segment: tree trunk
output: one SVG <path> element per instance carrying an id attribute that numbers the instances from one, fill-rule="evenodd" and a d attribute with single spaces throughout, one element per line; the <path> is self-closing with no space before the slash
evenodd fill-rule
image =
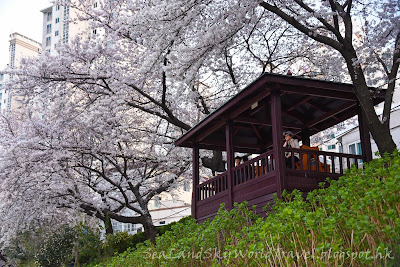
<path id="1" fill-rule="evenodd" d="M 212 158 L 206 157 L 202 158 L 202 163 L 205 168 L 207 168 L 211 169 L 213 176 L 215 176 L 216 172 L 223 172 L 226 170 L 225 167 L 225 161 L 223 161 L 222 155 L 222 151 L 213 150 L 213 156 Z"/>
<path id="2" fill-rule="evenodd" d="M 147 239 L 149 239 L 154 245 L 156 242 L 157 230 L 152 221 L 151 215 L 149 213 L 149 217 L 145 218 L 142 224 L 144 228 L 144 232 Z"/>
<path id="3" fill-rule="evenodd" d="M 106 235 L 115 233 L 113 231 L 113 229 L 111 219 L 109 216 L 105 216 L 107 217 L 103 220 L 105 226 L 106 234 Z"/>
<path id="4" fill-rule="evenodd" d="M 351 48 L 347 48 L 347 50 L 341 52 L 346 62 L 354 87 L 355 93 L 361 105 L 362 110 L 366 119 L 368 129 L 376 143 L 379 151 L 382 154 L 386 152 L 392 153 L 396 146 L 390 133 L 390 127 L 388 123 L 382 123 L 379 119 L 376 113 L 371 99 L 370 98 L 370 94 L 361 65 L 360 64 L 354 65 L 352 60 L 357 58 L 356 52 Z"/>

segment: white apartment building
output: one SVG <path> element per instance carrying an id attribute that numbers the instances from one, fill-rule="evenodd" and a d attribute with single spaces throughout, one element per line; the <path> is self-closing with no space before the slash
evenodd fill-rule
<path id="1" fill-rule="evenodd" d="M 68 43 L 70 38 L 78 34 L 78 33 L 85 32 L 87 28 L 87 22 L 75 21 L 78 14 L 76 10 L 71 8 L 67 6 L 54 5 L 40 11 L 43 13 L 43 24 L 42 45 L 43 51 L 52 52 L 56 49 L 58 44 L 62 43 L 63 44 Z"/>
<path id="2" fill-rule="evenodd" d="M 21 59 L 27 57 L 32 57 L 37 56 L 41 53 L 42 47 L 41 43 L 38 42 L 21 34 L 17 33 L 13 33 L 10 35 L 9 56 L 9 62 L 8 66 L 11 68 L 18 68 L 20 65 Z M 2 89 L 2 84 L 9 79 L 12 79 L 12 77 L 4 73 L 0 73 L 0 111 L 3 112 L 9 110 L 14 109 L 18 107 L 18 100 L 12 97 L 12 90 L 8 90 Z"/>

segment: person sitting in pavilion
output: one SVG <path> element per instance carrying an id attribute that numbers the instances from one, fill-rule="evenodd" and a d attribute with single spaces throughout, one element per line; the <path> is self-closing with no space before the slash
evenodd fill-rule
<path id="1" fill-rule="evenodd" d="M 283 134 L 285 139 L 285 143 L 284 143 L 283 147 L 290 148 L 295 148 L 299 149 L 300 148 L 298 140 L 293 138 L 294 135 L 293 132 L 289 131 L 285 131 Z M 292 163 L 292 159 L 294 156 L 294 160 L 295 164 L 299 161 L 299 157 L 298 153 L 286 152 L 285 151 L 285 155 L 286 167 L 291 168 L 293 168 Z"/>
<path id="2" fill-rule="evenodd" d="M 242 174 L 240 170 L 241 169 L 237 169 L 236 171 L 237 181 L 236 179 L 238 185 L 239 184 L 242 182 Z M 236 156 L 235 159 L 235 167 L 241 164 L 242 160 L 243 159 L 239 156 Z"/>

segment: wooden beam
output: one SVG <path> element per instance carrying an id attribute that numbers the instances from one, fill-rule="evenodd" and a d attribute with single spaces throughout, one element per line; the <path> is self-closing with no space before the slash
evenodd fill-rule
<path id="1" fill-rule="evenodd" d="M 196 136 L 196 141 L 200 141 L 202 140 L 218 129 L 222 127 L 225 123 L 225 121 L 218 121 L 212 126 L 206 130 L 203 131 Z"/>
<path id="2" fill-rule="evenodd" d="M 271 93 L 270 92 L 268 89 L 261 90 L 263 91 L 259 93 L 255 96 L 246 101 L 242 104 L 240 104 L 240 107 L 239 107 L 229 114 L 228 113 L 228 117 L 229 119 L 233 119 L 235 118 L 239 115 L 246 110 L 251 107 L 251 105 L 258 101 L 259 101 Z"/>
<path id="3" fill-rule="evenodd" d="M 304 118 L 297 115 L 292 114 L 288 112 L 282 111 L 282 115 L 283 114 L 287 115 L 299 121 L 303 124 L 305 123 L 305 122 Z"/>
<path id="4" fill-rule="evenodd" d="M 252 124 L 253 125 L 251 125 L 260 143 L 264 145 L 265 143 L 259 131 L 256 126 Z"/>
<path id="5" fill-rule="evenodd" d="M 258 122 L 256 119 L 248 117 L 236 117 L 234 120 L 235 123 L 239 122 L 240 123 L 253 125 L 268 126 L 272 126 L 272 125 L 271 121 L 262 121 Z M 298 129 L 302 129 L 303 125 L 304 124 L 284 124 L 283 127 L 287 128 Z"/>
<path id="6" fill-rule="evenodd" d="M 222 151 L 226 151 L 226 142 L 219 140 L 204 140 L 203 142 L 199 142 L 199 146 L 202 147 L 207 146 L 212 148 L 215 147 L 223 147 Z M 254 150 L 260 147 L 260 144 L 249 144 L 241 142 L 240 143 L 236 142 L 234 142 L 233 145 L 235 149 L 235 153 L 236 151 L 237 153 L 236 148 L 246 148 Z"/>
<path id="7" fill-rule="evenodd" d="M 316 96 L 320 97 L 338 99 L 356 101 L 357 99 L 354 93 L 351 91 L 345 92 L 347 91 L 336 90 L 331 88 L 317 87 L 301 87 L 293 85 L 286 85 L 282 87 L 282 90 L 285 90 L 286 92 L 290 92 L 294 93 L 307 95 L 312 96 Z"/>
<path id="8" fill-rule="evenodd" d="M 305 128 L 311 128 L 311 127 L 320 123 L 336 115 L 337 114 L 352 108 L 356 105 L 356 102 L 355 102 L 351 104 L 346 103 L 331 111 L 326 113 L 322 116 L 305 124 Z"/>
<path id="9" fill-rule="evenodd" d="M 312 96 L 307 96 L 305 97 L 304 97 L 296 103 L 291 106 L 291 107 L 286 110 L 288 112 L 292 111 L 293 110 L 300 105 L 306 102 L 312 98 Z"/>
<path id="10" fill-rule="evenodd" d="M 246 116 L 237 116 L 234 120 L 235 124 L 237 122 L 248 124 L 257 125 L 266 126 L 270 126 L 271 124 L 266 121 L 259 120 L 252 117 Z"/>
<path id="11" fill-rule="evenodd" d="M 312 107 L 324 113 L 329 112 L 329 110 L 325 108 L 319 106 L 310 102 L 307 102 L 305 103 Z"/>
<path id="12" fill-rule="evenodd" d="M 329 112 L 329 110 L 328 109 L 312 103 L 308 102 L 305 103 L 316 109 L 324 113 Z M 334 116 L 332 116 L 333 118 L 337 120 L 338 118 Z"/>

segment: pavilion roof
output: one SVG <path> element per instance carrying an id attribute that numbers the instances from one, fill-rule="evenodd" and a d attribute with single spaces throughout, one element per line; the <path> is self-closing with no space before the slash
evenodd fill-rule
<path id="1" fill-rule="evenodd" d="M 225 126 L 228 121 L 232 121 L 234 129 L 234 151 L 242 152 L 260 153 L 272 145 L 272 137 L 271 116 L 269 100 L 271 91 L 279 89 L 282 108 L 282 125 L 284 130 L 291 130 L 299 140 L 302 129 L 308 129 L 310 135 L 317 133 L 341 122 L 357 114 L 358 110 L 356 96 L 353 90 L 353 85 L 349 84 L 298 77 L 265 73 L 201 121 L 178 139 L 174 145 L 184 147 L 193 147 L 194 143 L 198 144 L 200 149 L 225 150 Z M 375 105 L 384 100 L 384 91 L 371 96 Z"/>

